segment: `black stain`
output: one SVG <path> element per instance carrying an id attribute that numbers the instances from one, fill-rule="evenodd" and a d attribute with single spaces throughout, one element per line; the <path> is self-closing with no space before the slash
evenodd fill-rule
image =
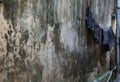
<path id="1" fill-rule="evenodd" d="M 72 75 L 73 79 L 79 78 L 78 79 L 80 80 L 77 82 L 86 82 L 87 81 L 87 77 L 90 72 L 92 72 L 93 66 L 94 68 L 97 64 L 96 60 L 94 60 L 94 55 L 91 53 L 89 53 L 91 55 L 86 56 L 86 54 L 88 54 L 87 52 L 82 55 L 84 56 L 81 56 L 81 53 L 76 53 L 78 52 L 74 51 L 70 53 L 68 52 L 66 52 L 65 55 L 64 53 L 62 57 L 63 57 L 65 61 L 63 62 L 62 62 L 61 66 L 63 71 L 62 71 L 64 74 L 64 79 L 69 79 Z"/>
<path id="2" fill-rule="evenodd" d="M 42 38 L 41 41 L 41 42 L 45 44 L 47 39 L 47 31 Z"/>
<path id="3" fill-rule="evenodd" d="M 65 50 L 63 46 L 62 48 L 62 45 L 60 41 L 60 31 L 61 33 L 60 27 L 60 23 L 56 23 L 55 25 L 54 32 L 53 32 L 55 37 L 53 38 L 53 42 L 55 46 L 55 52 L 57 53 L 61 51 L 64 51 Z"/>
<path id="4" fill-rule="evenodd" d="M 51 25 L 52 26 L 53 26 L 55 22 L 54 19 L 54 11 L 53 13 L 54 9 L 54 4 L 53 6 L 54 0 L 47 0 L 46 5 L 47 12 L 46 15 L 47 23 Z"/>
<path id="5" fill-rule="evenodd" d="M 5 36 L 4 36 L 7 41 L 8 39 L 8 35 L 6 33 Z"/>
<path id="6" fill-rule="evenodd" d="M 26 44 L 28 40 L 29 36 L 29 32 L 30 31 L 26 30 L 22 32 L 21 35 L 20 43 L 22 44 Z"/>

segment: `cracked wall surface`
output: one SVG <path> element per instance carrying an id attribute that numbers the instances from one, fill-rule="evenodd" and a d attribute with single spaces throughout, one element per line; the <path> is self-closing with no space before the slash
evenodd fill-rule
<path id="1" fill-rule="evenodd" d="M 90 82 L 98 75 L 110 68 L 110 61 L 114 59 L 110 57 L 114 55 L 112 51 L 107 53 L 101 53 L 99 46 L 95 44 L 92 37 L 90 32 L 86 29 L 84 21 L 85 17 L 85 11 L 87 6 L 90 6 L 92 10 L 99 25 L 105 28 L 111 26 L 111 17 L 113 6 L 113 0 L 3 0 L 3 3 L 0 3 L 0 78 L 0 82 L 86 82 Z"/>

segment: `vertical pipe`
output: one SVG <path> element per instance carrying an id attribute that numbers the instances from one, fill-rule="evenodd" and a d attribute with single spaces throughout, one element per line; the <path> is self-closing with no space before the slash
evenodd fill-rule
<path id="1" fill-rule="evenodd" d="M 119 40 L 119 36 L 120 34 L 119 34 L 120 20 L 120 0 L 117 0 L 117 11 L 116 15 L 117 13 L 116 17 L 117 15 L 117 20 L 116 25 L 117 23 L 116 28 L 116 59 L 117 69 L 117 73 L 119 73 L 120 71 L 120 65 L 119 67 L 120 61 L 120 49 Z"/>

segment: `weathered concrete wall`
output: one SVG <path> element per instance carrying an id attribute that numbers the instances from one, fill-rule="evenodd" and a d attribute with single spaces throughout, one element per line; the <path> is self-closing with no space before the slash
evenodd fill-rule
<path id="1" fill-rule="evenodd" d="M 95 76 L 103 72 L 104 70 L 109 69 L 110 61 L 110 52 L 106 55 L 100 52 L 99 46 L 95 45 L 90 33 L 87 30 L 84 23 L 85 11 L 88 4 L 94 13 L 97 21 L 101 26 L 105 28 L 105 27 L 110 26 L 110 19 L 112 11 L 113 5 L 113 0 L 4 0 L 2 4 L 0 4 L 0 82 L 86 82 L 86 81 L 90 82 Z"/>

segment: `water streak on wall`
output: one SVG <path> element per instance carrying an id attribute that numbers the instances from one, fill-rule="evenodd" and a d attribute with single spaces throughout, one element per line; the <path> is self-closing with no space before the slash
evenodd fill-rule
<path id="1" fill-rule="evenodd" d="M 80 82 L 91 81 L 97 75 L 103 72 L 104 70 L 109 69 L 110 59 L 110 52 L 106 55 L 100 52 L 99 46 L 95 45 L 91 34 L 86 28 L 84 22 L 85 14 L 85 10 L 87 6 L 91 7 L 97 21 L 103 28 L 110 26 L 110 22 L 113 5 L 113 0 L 4 0 L 3 3 L 0 3 L 0 40 L 0 82 L 56 82 Z"/>

